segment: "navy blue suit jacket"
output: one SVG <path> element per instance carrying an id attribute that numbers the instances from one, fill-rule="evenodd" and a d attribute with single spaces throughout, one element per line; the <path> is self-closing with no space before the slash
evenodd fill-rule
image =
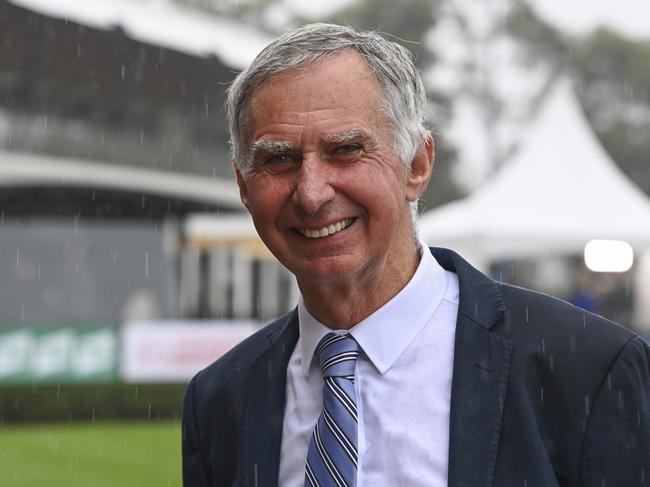
<path id="1" fill-rule="evenodd" d="M 460 290 L 452 387 L 449 448 L 449 487 L 650 487 L 650 350 L 645 342 L 626 329 L 546 295 L 491 280 L 448 249 L 430 249 L 443 268 L 458 273 Z M 298 337 L 298 322 L 295 310 L 270 324 L 195 376 L 187 388 L 183 414 L 183 475 L 185 487 L 277 486 L 285 396 L 286 368 Z"/>

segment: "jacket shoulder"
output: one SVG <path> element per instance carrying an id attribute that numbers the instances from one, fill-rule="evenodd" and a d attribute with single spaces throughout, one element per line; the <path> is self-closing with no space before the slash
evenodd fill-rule
<path id="1" fill-rule="evenodd" d="M 222 388 L 242 384 L 251 364 L 261 356 L 270 346 L 296 319 L 294 310 L 276 319 L 242 341 L 221 357 L 211 364 L 197 373 L 192 380 L 197 392 L 212 389 L 216 387 Z"/>
<path id="2" fill-rule="evenodd" d="M 532 324 L 532 329 L 539 325 L 548 335 L 578 333 L 586 331 L 597 340 L 605 338 L 614 345 L 619 344 L 621 347 L 636 335 L 630 330 L 601 316 L 595 314 L 573 305 L 561 299 L 539 292 L 504 283 L 498 282 L 508 314 L 506 321 L 514 323 Z"/>
<path id="3" fill-rule="evenodd" d="M 190 382 L 186 391 L 183 406 L 183 465 L 185 485 L 208 485 L 208 478 L 214 479 L 210 485 L 234 485 L 235 474 L 240 455 L 241 437 L 241 428 L 244 420 L 250 372 L 255 369 L 256 362 L 266 355 L 275 345 L 282 344 L 285 349 L 287 344 L 291 344 L 297 332 L 295 311 L 279 318 L 247 338 L 209 366 L 197 373 Z"/>
<path id="4" fill-rule="evenodd" d="M 531 370 L 538 379 L 545 378 L 553 381 L 563 379 L 567 384 L 580 382 L 591 390 L 598 388 L 619 356 L 629 343 L 638 336 L 632 331 L 604 318 L 577 307 L 560 299 L 538 292 L 507 284 L 499 284 L 506 308 L 504 318 L 493 330 L 497 333 L 513 341 L 515 366 L 525 370 Z"/>

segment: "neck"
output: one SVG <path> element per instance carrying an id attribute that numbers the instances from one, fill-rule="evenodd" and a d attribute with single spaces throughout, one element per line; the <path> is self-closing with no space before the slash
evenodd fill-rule
<path id="1" fill-rule="evenodd" d="M 333 329 L 349 330 L 356 324 L 370 315 L 389 301 L 405 287 L 411 279 L 417 269 L 420 259 L 419 250 L 416 243 L 411 254 L 401 256 L 392 262 L 384 262 L 384 272 L 379 273 L 368 270 L 344 282 L 328 283 L 315 283 L 298 282 L 307 309 L 320 322 Z"/>

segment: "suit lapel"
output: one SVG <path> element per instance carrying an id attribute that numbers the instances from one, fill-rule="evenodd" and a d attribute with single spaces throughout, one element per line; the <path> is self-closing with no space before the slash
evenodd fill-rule
<path id="1" fill-rule="evenodd" d="M 432 249 L 432 253 L 445 269 L 458 273 L 460 296 L 456 331 L 451 398 L 448 487 L 490 487 L 493 483 L 493 477 L 502 421 L 512 348 L 510 341 L 492 332 L 490 328 L 505 318 L 505 308 L 498 285 L 475 269 L 453 252 L 441 249 Z"/>
<path id="2" fill-rule="evenodd" d="M 512 346 L 510 342 L 477 325 L 467 317 L 459 313 L 457 325 L 453 376 L 452 384 L 449 452 L 449 487 L 491 487 L 501 426 Z"/>
<path id="3" fill-rule="evenodd" d="M 297 312 L 295 311 L 288 316 L 286 324 L 277 332 L 270 332 L 268 336 L 269 345 L 252 364 L 248 378 L 242 437 L 242 484 L 251 487 L 277 486 L 280 456 L 285 397 L 286 371 L 288 362 L 298 337 L 298 323 Z"/>

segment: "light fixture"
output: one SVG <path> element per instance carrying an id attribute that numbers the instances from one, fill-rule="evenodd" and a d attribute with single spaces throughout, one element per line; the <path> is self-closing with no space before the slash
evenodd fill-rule
<path id="1" fill-rule="evenodd" d="M 588 269 L 594 272 L 624 272 L 628 270 L 633 266 L 634 256 L 633 250 L 630 244 L 624 241 L 612 240 L 592 240 L 586 244 L 584 251 L 584 261 Z"/>

